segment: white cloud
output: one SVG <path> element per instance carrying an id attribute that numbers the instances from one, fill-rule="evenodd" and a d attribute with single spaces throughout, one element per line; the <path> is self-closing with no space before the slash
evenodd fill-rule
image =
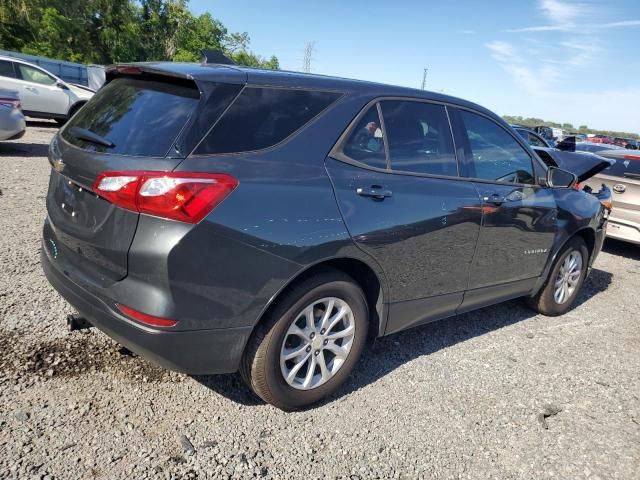
<path id="1" fill-rule="evenodd" d="M 556 66 L 538 62 L 538 66 L 531 66 L 527 64 L 516 48 L 510 43 L 502 41 L 494 41 L 484 45 L 492 52 L 491 56 L 498 62 L 501 67 L 513 80 L 517 85 L 530 95 L 541 96 L 547 95 L 554 83 L 560 76 L 560 71 Z"/>
<path id="2" fill-rule="evenodd" d="M 477 32 L 475 30 L 469 29 L 464 29 L 458 31 L 459 34 L 468 35 L 473 35 Z"/>
<path id="3" fill-rule="evenodd" d="M 587 13 L 588 7 L 581 3 L 556 0 L 540 0 L 539 7 L 542 11 L 544 15 L 548 17 L 549 21 L 553 23 L 562 25 L 574 22 L 577 19 L 581 16 Z"/>
<path id="4" fill-rule="evenodd" d="M 628 106 L 640 104 L 640 88 L 634 87 L 605 90 L 601 87 L 584 88 L 591 83 L 581 81 L 582 76 L 598 59 L 607 56 L 602 38 L 609 29 L 640 27 L 640 20 L 606 21 L 606 7 L 587 0 L 582 2 L 567 0 L 538 0 L 538 8 L 545 24 L 507 30 L 523 35 L 511 36 L 509 42 L 498 39 L 485 44 L 491 56 L 517 87 L 515 94 L 519 99 L 513 108 L 508 102 L 500 108 L 516 109 L 505 113 L 543 118 L 560 122 L 569 122 L 575 125 L 586 124 L 593 128 L 627 131 L 635 131 L 639 128 L 636 109 Z M 555 35 L 524 35 L 533 32 L 556 32 Z"/>
<path id="5" fill-rule="evenodd" d="M 588 43 L 575 40 L 571 41 L 562 41 L 559 45 L 564 48 L 565 59 L 560 61 L 569 65 L 578 67 L 582 66 L 586 66 L 592 63 L 596 56 L 601 50 L 597 45 L 595 41 Z"/>
<path id="6" fill-rule="evenodd" d="M 532 32 L 537 32 L 560 31 L 569 31 L 573 29 L 575 25 L 544 25 L 540 26 L 536 26 L 513 29 L 512 28 L 505 31 L 511 33 Z"/>
<path id="7" fill-rule="evenodd" d="M 599 26 L 602 28 L 612 28 L 631 27 L 640 26 L 640 20 L 630 20 L 626 21 L 622 21 L 606 23 Z"/>
<path id="8" fill-rule="evenodd" d="M 511 44 L 506 42 L 500 41 L 493 41 L 484 45 L 493 52 L 492 57 L 499 61 L 506 61 L 510 59 L 517 57 L 515 50 Z"/>
<path id="9" fill-rule="evenodd" d="M 616 28 L 635 27 L 640 26 L 640 20 L 630 20 L 616 21 L 605 23 L 593 23 L 593 18 L 599 16 L 599 12 L 591 5 L 587 3 L 564 0 L 538 0 L 538 8 L 541 12 L 543 16 L 547 18 L 550 24 L 532 26 L 519 28 L 507 29 L 506 32 L 513 33 L 548 32 L 556 31 L 559 32 L 575 32 L 573 33 L 589 32 L 606 29 Z"/>

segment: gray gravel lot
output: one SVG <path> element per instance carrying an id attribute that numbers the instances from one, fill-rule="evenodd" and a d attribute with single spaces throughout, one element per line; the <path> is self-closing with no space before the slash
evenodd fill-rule
<path id="1" fill-rule="evenodd" d="M 640 248 L 609 240 L 580 296 L 577 308 L 563 317 L 551 318 L 535 315 L 517 300 L 382 339 L 368 349 L 350 381 L 331 400 L 309 411 L 286 414 L 255 399 L 237 375 L 194 378 L 169 372 L 120 350 L 117 344 L 98 331 L 66 333 L 63 319 L 73 310 L 50 288 L 39 267 L 38 252 L 49 168 L 46 158 L 47 144 L 55 131 L 54 124 L 32 123 L 22 140 L 0 144 L 0 478 L 459 478 L 538 479 L 543 478 L 638 479 L 640 467 Z"/>

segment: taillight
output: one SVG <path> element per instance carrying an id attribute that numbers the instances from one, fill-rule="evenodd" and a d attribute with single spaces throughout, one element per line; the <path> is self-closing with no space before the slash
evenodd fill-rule
<path id="1" fill-rule="evenodd" d="M 238 186 L 238 181 L 230 175 L 201 173 L 180 172 L 129 171 L 131 172 L 106 172 L 99 175 L 94 184 L 93 190 L 96 194 L 121 207 L 133 211 L 194 224 L 199 222 L 232 192 Z"/>
<path id="2" fill-rule="evenodd" d="M 3 97 L 0 97 L 0 106 L 12 109 L 16 109 L 20 108 L 21 104 L 19 99 Z"/>
<path id="3" fill-rule="evenodd" d="M 624 159 L 633 160 L 640 160 L 640 155 L 626 155 L 625 154 Z"/>
<path id="4" fill-rule="evenodd" d="M 177 320 L 168 319 L 166 318 L 149 315 L 138 311 L 130 307 L 124 306 L 126 305 L 116 304 L 116 306 L 120 312 L 133 319 L 151 326 L 169 327 L 173 326 L 177 324 Z"/>

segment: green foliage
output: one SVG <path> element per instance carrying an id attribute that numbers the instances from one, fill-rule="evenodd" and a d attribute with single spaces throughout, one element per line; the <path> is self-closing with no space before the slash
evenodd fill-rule
<path id="1" fill-rule="evenodd" d="M 562 124 L 537 118 L 524 118 L 521 116 L 514 116 L 504 115 L 503 119 L 511 124 L 516 124 L 531 127 L 542 125 L 557 128 L 561 128 L 568 131 L 575 132 L 576 128 L 571 123 L 564 123 Z M 585 125 L 578 126 L 577 132 L 583 134 L 600 134 L 614 137 L 629 138 L 634 138 L 639 139 L 640 135 L 634 133 L 614 131 L 592 129 Z"/>
<path id="2" fill-rule="evenodd" d="M 1 0 L 0 5 L 0 49 L 10 50 L 77 62 L 106 64 L 124 62 L 164 60 L 181 61 L 199 61 L 201 49 L 220 50 L 240 64 L 264 68 L 279 69 L 278 59 L 274 56 L 265 59 L 249 51 L 250 39 L 248 33 L 229 33 L 221 22 L 207 13 L 195 17 L 188 8 L 188 0 Z"/>

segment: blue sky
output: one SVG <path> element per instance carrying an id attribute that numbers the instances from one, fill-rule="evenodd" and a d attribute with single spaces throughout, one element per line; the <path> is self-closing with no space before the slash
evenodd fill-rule
<path id="1" fill-rule="evenodd" d="M 500 114 L 531 116 L 595 128 L 640 132 L 640 2 L 636 0 L 518 0 L 482 2 L 476 0 L 428 1 L 354 1 L 289 1 L 190 0 L 194 13 L 208 11 L 231 31 L 246 31 L 250 34 L 252 51 L 263 56 L 277 55 L 283 69 L 302 70 L 305 43 L 314 42 L 311 72 L 362 79 L 419 88 L 424 67 L 428 68 L 427 88 L 477 102 Z"/>

